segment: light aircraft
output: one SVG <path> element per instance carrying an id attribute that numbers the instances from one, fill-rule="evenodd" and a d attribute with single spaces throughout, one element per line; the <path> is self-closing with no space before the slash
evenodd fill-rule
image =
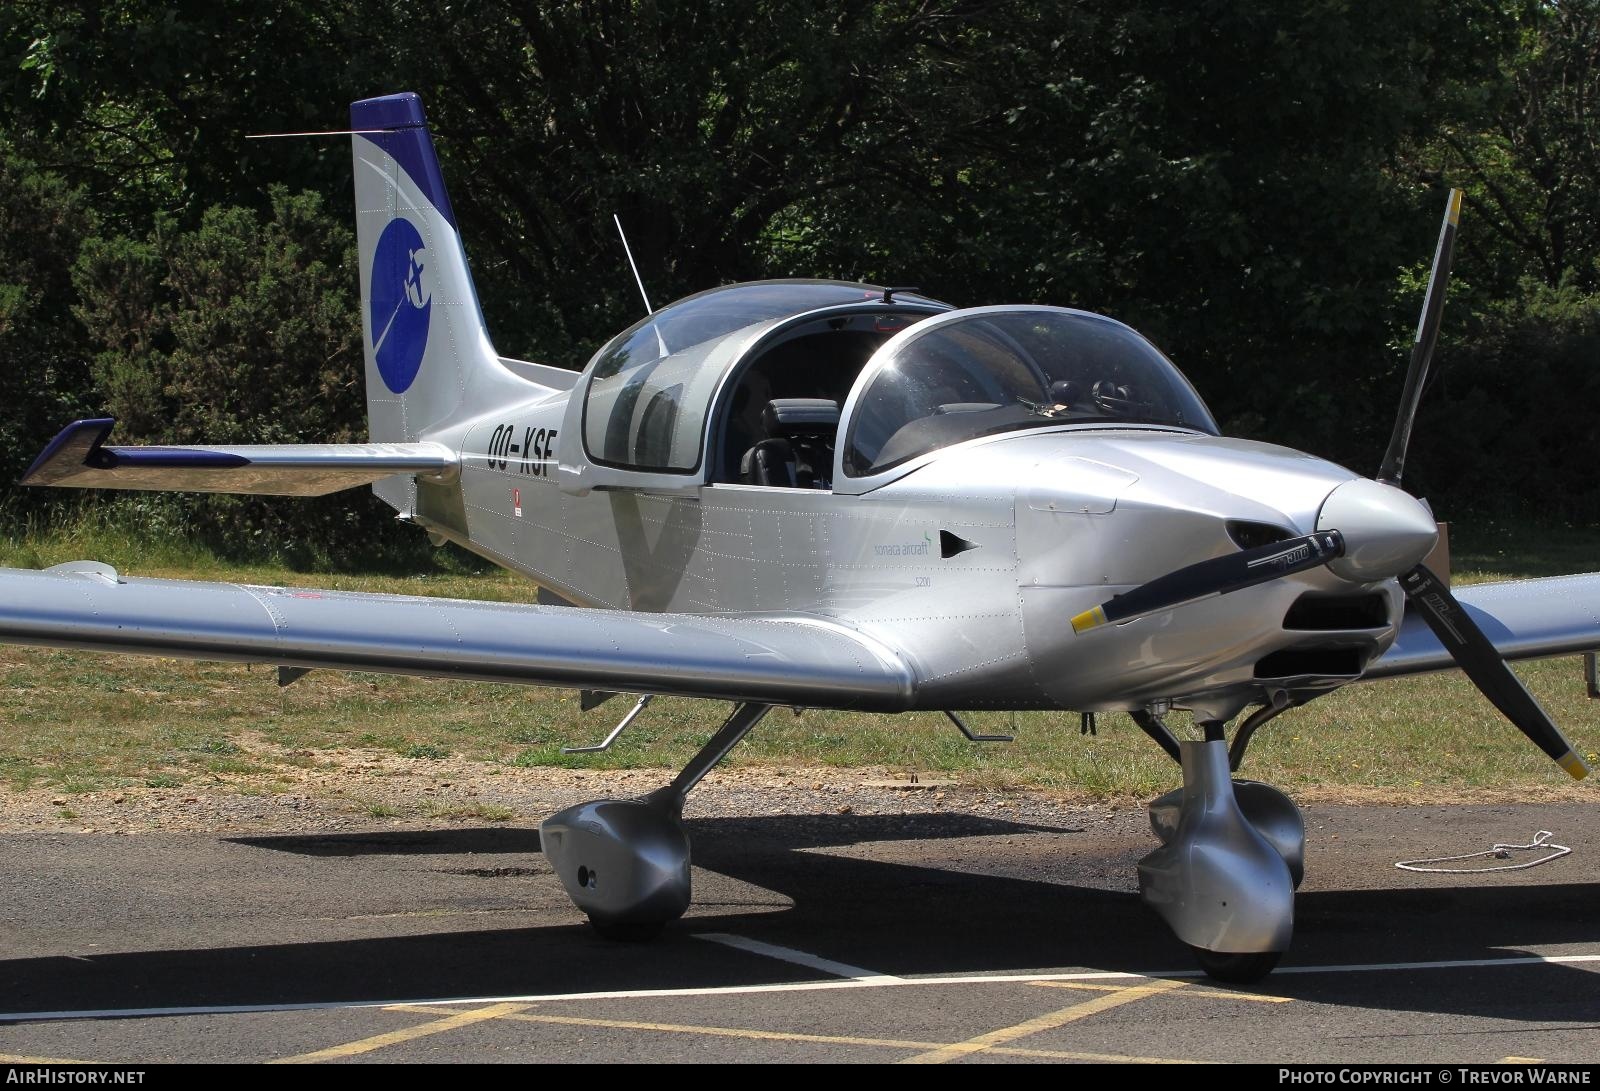
<path id="1" fill-rule="evenodd" d="M 1268 972 L 1289 944 L 1305 834 L 1297 807 L 1271 786 L 1232 779 L 1253 733 L 1274 716 L 1349 683 L 1460 667 L 1520 730 L 1576 778 L 1588 770 L 1504 660 L 1581 653 L 1600 649 L 1600 574 L 1478 586 L 1453 593 L 1421 564 L 1438 536 L 1432 512 L 1399 488 L 1411 426 L 1439 324 L 1460 198 L 1452 193 L 1393 438 L 1376 480 L 1286 448 L 1222 437 L 1202 399 L 1168 359 L 1130 327 L 1096 314 L 1050 306 L 953 307 L 905 289 L 828 281 L 772 281 L 717 287 L 655 311 L 602 346 L 581 373 L 500 357 L 491 344 L 419 98 L 407 93 L 354 102 L 351 116 L 370 444 L 134 447 L 108 445 L 111 419 L 76 421 L 50 443 L 23 479 L 37 485 L 308 495 L 367 485 L 405 521 L 528 577 L 538 585 L 538 604 L 505 604 L 126 577 L 93 562 L 0 574 L 0 641 L 280 665 L 280 681 L 319 667 L 573 687 L 600 694 L 669 694 L 732 702 L 727 720 L 672 782 L 641 799 L 589 801 L 542 823 L 542 845 L 571 898 L 605 934 L 645 936 L 682 914 L 690 902 L 690 845 L 682 817 L 685 795 L 775 706 L 903 712 L 980 710 L 1125 711 L 1182 766 L 1182 787 L 1151 804 L 1159 846 L 1138 865 L 1141 894 L 1215 977 L 1248 981 Z M 1190 711 L 1202 738 L 1180 741 L 1165 720 L 1173 709 Z"/>

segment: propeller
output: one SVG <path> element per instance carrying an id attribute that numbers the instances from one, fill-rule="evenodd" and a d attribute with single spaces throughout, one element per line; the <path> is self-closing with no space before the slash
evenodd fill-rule
<path id="1" fill-rule="evenodd" d="M 1590 770 L 1546 712 L 1507 665 L 1497 649 L 1443 582 L 1421 563 L 1436 537 L 1431 515 L 1421 503 L 1399 491 L 1413 424 L 1440 328 L 1462 198 L 1461 190 L 1451 189 L 1393 433 L 1375 481 L 1350 481 L 1334 490 L 1323 504 L 1317 532 L 1189 565 L 1118 595 L 1070 620 L 1076 634 L 1325 565 L 1341 577 L 1360 583 L 1399 576 L 1402 591 L 1462 671 L 1508 720 L 1575 779 L 1583 779 Z"/>
<path id="2" fill-rule="evenodd" d="M 1590 771 L 1550 717 L 1511 670 L 1487 636 L 1440 579 L 1420 562 L 1399 578 L 1409 604 L 1415 608 L 1464 673 L 1501 713 L 1575 779 L 1583 779 Z M 1398 487 L 1401 480 L 1414 420 L 1440 329 L 1462 199 L 1462 190 L 1451 189 L 1394 429 L 1376 481 Z"/>
<path id="3" fill-rule="evenodd" d="M 1070 619 L 1075 633 L 1153 613 L 1214 595 L 1229 593 L 1326 564 L 1344 554 L 1346 545 L 1340 531 L 1331 530 L 1281 541 L 1186 566 L 1115 597 Z"/>
<path id="4" fill-rule="evenodd" d="M 1376 480 L 1399 487 L 1412 428 L 1441 324 L 1445 292 L 1448 284 L 1462 197 L 1462 190 L 1451 189 L 1422 311 L 1412 349 L 1412 353 L 1393 432 Z"/>
<path id="5" fill-rule="evenodd" d="M 1444 583 L 1421 563 L 1400 578 L 1403 591 L 1462 671 L 1502 714 L 1575 779 L 1583 779 L 1590 770 L 1539 703 L 1507 665 L 1497 650 Z"/>
<path id="6" fill-rule="evenodd" d="M 1401 490 L 1371 480 L 1355 479 L 1337 486 L 1323 502 L 1316 532 L 1193 563 L 1120 594 L 1072 618 L 1071 625 L 1076 633 L 1166 610 L 1215 595 L 1219 596 L 1324 565 L 1351 582 L 1362 583 L 1392 578 L 1414 566 L 1431 550 L 1437 538 L 1436 522 L 1424 506 Z"/>

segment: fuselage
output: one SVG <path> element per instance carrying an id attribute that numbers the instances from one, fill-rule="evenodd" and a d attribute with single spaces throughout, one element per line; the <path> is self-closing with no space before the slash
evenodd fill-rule
<path id="1" fill-rule="evenodd" d="M 1352 680 L 1393 641 L 1402 599 L 1393 578 L 1359 583 L 1318 568 L 1085 634 L 1075 634 L 1067 620 L 1099 602 L 1194 562 L 1314 530 L 1329 493 L 1360 475 L 1303 453 L 1173 425 L 1046 419 L 932 448 L 882 471 L 850 478 L 844 437 L 857 401 L 869 396 L 871 364 L 862 370 L 846 402 L 827 487 L 782 487 L 715 478 L 717 398 L 730 398 L 748 342 L 733 352 L 717 395 L 708 395 L 700 472 L 613 483 L 577 436 L 584 426 L 585 377 L 569 391 L 543 392 L 490 414 L 454 423 L 435 438 L 462 452 L 458 481 L 420 485 L 412 517 L 432 531 L 526 576 L 567 603 L 627 610 L 820 618 L 883 638 L 905 654 L 918 675 L 918 703 L 927 708 L 1124 709 L 1322 690 Z"/>

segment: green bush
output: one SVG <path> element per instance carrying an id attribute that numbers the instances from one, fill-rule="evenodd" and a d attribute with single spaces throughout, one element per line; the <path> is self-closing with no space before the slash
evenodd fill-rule
<path id="1" fill-rule="evenodd" d="M 102 411 L 119 419 L 118 441 L 133 443 L 274 443 L 355 441 L 366 437 L 358 289 L 353 232 L 326 212 L 318 195 L 271 188 L 269 214 L 233 207 L 210 208 L 193 231 L 162 220 L 146 239 L 94 238 L 85 242 L 73 271 L 78 317 L 99 349 L 92 363 Z M 228 557 L 277 557 L 298 565 L 335 564 L 360 556 L 421 552 L 419 537 L 394 529 L 391 512 L 363 491 L 310 500 L 263 497 L 158 495 L 120 498 L 111 509 L 141 531 L 185 534 Z"/>
<path id="2" fill-rule="evenodd" d="M 1463 510 L 1492 514 L 1536 514 L 1542 521 L 1600 521 L 1600 481 L 1595 472 L 1596 405 L 1600 405 L 1600 295 L 1587 294 L 1568 284 L 1556 288 L 1525 281 L 1519 295 L 1493 308 L 1465 339 L 1439 348 L 1439 374 L 1419 416 L 1407 473 L 1407 487 L 1434 497 L 1442 518 Z"/>
<path id="3" fill-rule="evenodd" d="M 66 303 L 72 299 L 71 267 L 80 246 L 95 224 L 82 193 L 10 151 L 0 140 L 0 489 L 9 490 L 52 433 L 90 405 L 91 378 L 83 334 Z M 14 497 L 0 491 L 0 507 L 14 516 L 39 510 L 49 499 L 41 494 Z"/>

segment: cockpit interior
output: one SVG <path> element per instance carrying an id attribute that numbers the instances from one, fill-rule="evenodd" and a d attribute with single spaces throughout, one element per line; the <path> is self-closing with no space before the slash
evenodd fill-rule
<path id="1" fill-rule="evenodd" d="M 890 337 L 928 315 L 929 311 L 891 311 L 887 307 L 874 313 L 829 316 L 796 327 L 749 355 L 730 378 L 732 387 L 720 425 L 721 457 L 711 480 L 780 487 L 829 488 L 832 483 L 834 452 L 841 408 L 861 371 Z"/>

